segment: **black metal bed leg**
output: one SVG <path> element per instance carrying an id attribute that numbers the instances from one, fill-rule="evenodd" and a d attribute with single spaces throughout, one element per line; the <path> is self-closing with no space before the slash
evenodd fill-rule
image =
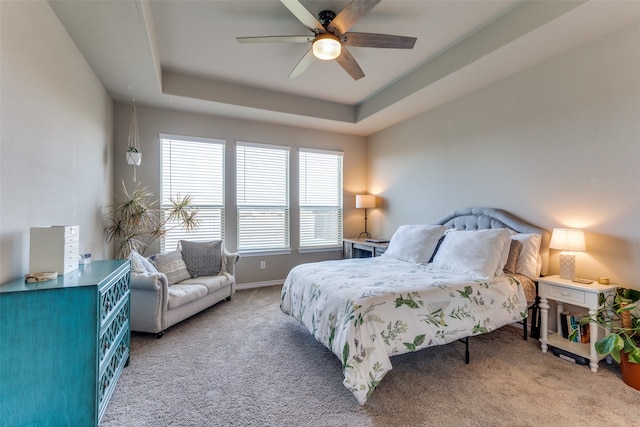
<path id="1" fill-rule="evenodd" d="M 467 337 L 464 339 L 465 345 L 465 364 L 467 364 L 468 365 L 470 361 L 469 342 L 469 337 Z"/>
<path id="2" fill-rule="evenodd" d="M 540 297 L 536 295 L 536 300 L 534 304 L 532 313 L 531 330 L 531 337 L 535 339 L 540 339 L 540 319 L 539 312 L 540 308 L 539 307 Z"/>

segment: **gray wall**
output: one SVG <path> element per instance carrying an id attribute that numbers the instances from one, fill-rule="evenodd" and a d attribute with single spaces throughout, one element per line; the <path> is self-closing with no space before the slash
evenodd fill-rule
<path id="1" fill-rule="evenodd" d="M 355 208 L 355 195 L 366 190 L 365 163 L 365 138 L 299 128 L 273 125 L 206 115 L 153 108 L 136 105 L 143 164 L 137 168 L 138 185 L 146 186 L 159 198 L 160 167 L 159 133 L 197 137 L 215 138 L 226 140 L 225 180 L 226 184 L 226 211 L 225 246 L 231 250 L 236 250 L 235 174 L 235 141 L 245 141 L 287 145 L 291 147 L 291 194 L 297 194 L 297 147 L 305 147 L 343 150 L 344 154 L 344 199 L 345 211 L 344 232 L 346 236 L 356 236 L 363 228 L 363 211 Z M 297 249 L 297 230 L 295 198 L 292 197 L 291 224 L 291 239 L 292 255 L 278 255 L 244 256 L 237 266 L 237 282 L 242 285 L 251 286 L 261 283 L 282 282 L 291 268 L 299 263 L 341 258 L 341 251 L 298 254 Z M 131 113 L 131 105 L 117 103 L 114 110 L 115 132 L 115 154 L 114 181 L 119 195 L 123 179 L 128 189 L 134 188 L 132 168 L 125 163 L 125 156 Z M 266 261 L 267 269 L 259 269 L 261 260 Z M 151 248 L 146 255 L 160 250 L 157 246 Z"/>
<path id="2" fill-rule="evenodd" d="M 76 224 L 80 226 L 80 252 L 91 252 L 96 259 L 105 258 L 110 251 L 103 242 L 101 208 L 111 200 L 113 178 L 111 145 L 113 124 L 113 104 L 103 87 L 51 9 L 47 2 L 14 2 L 0 1 L 0 234 L 0 283 L 15 279 L 29 272 L 29 229 L 33 226 Z"/>
<path id="3" fill-rule="evenodd" d="M 385 207 L 371 212 L 371 225 L 377 235 L 390 237 L 399 225 L 407 223 L 427 223 L 438 219 L 454 209 L 473 206 L 485 206 L 505 209 L 534 224 L 550 230 L 555 227 L 578 227 L 586 231 L 587 252 L 577 255 L 577 275 L 592 278 L 607 276 L 620 285 L 638 288 L 637 267 L 640 263 L 640 197 L 637 192 L 640 178 L 640 27 L 638 25 L 596 41 L 371 136 L 368 140 L 368 190 L 384 199 Z M 551 272 L 557 272 L 557 252 L 552 250 Z"/>
<path id="4" fill-rule="evenodd" d="M 622 285 L 636 287 L 634 266 L 640 261 L 640 227 L 637 223 L 640 137 L 640 58 L 638 47 L 640 29 L 636 26 L 582 47 L 367 138 L 157 109 L 138 106 L 143 163 L 138 171 L 139 181 L 158 193 L 159 171 L 158 132 L 226 139 L 232 154 L 235 139 L 324 148 L 342 148 L 345 152 L 345 236 L 355 236 L 362 230 L 362 211 L 354 208 L 353 195 L 367 190 L 382 195 L 384 205 L 369 212 L 371 232 L 379 237 L 388 237 L 403 223 L 433 221 L 453 209 L 480 205 L 504 208 L 535 224 L 550 229 L 557 226 L 580 227 L 586 229 L 588 252 L 578 255 L 578 275 L 589 277 L 608 276 Z M 102 209 L 120 189 L 123 178 L 131 186 L 131 169 L 125 165 L 124 154 L 130 117 L 129 104 L 114 104 L 46 2 L 0 2 L 1 28 L 0 119 L 0 283 L 28 273 L 29 227 L 56 224 L 80 224 L 82 252 L 91 252 L 95 259 L 111 258 L 113 250 L 104 243 Z M 245 258 L 239 266 L 239 283 L 281 280 L 293 264 L 339 256 L 334 253 L 299 255 Z M 230 220 L 226 245 L 235 248 L 235 228 Z M 267 270 L 258 270 L 261 259 L 267 260 Z M 557 271 L 557 256 L 552 256 L 552 271 Z M 236 171 L 227 163 L 228 178 Z"/>

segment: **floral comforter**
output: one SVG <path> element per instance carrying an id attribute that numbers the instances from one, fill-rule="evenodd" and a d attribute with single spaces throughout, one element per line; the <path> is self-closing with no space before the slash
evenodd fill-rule
<path id="1" fill-rule="evenodd" d="M 351 259 L 304 264 L 292 269 L 283 286 L 281 297 L 281 310 L 297 319 L 322 343 L 342 361 L 344 384 L 355 396 L 360 404 L 364 404 L 386 373 L 392 369 L 390 356 L 448 343 L 469 336 L 489 332 L 507 324 L 522 320 L 527 316 L 527 302 L 520 282 L 512 276 L 495 277 L 487 281 L 424 266 L 382 257 L 360 259 Z"/>

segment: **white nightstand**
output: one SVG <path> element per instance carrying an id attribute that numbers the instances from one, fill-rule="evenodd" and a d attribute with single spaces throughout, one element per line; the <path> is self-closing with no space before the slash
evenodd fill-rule
<path id="1" fill-rule="evenodd" d="M 353 238 L 343 238 L 343 258 L 357 258 L 376 257 L 382 255 L 386 250 L 388 246 L 388 242 L 382 243 L 370 242 L 365 239 Z"/>
<path id="2" fill-rule="evenodd" d="M 572 342 L 563 337 L 561 331 L 560 314 L 564 309 L 564 303 L 587 308 L 589 315 L 594 315 L 600 307 L 599 302 L 600 292 L 606 296 L 615 294 L 616 285 L 602 285 L 594 281 L 589 284 L 582 284 L 561 278 L 557 275 L 539 278 L 539 287 L 541 322 L 541 346 L 542 352 L 547 352 L 549 345 L 589 359 L 591 370 L 596 373 L 598 369 L 598 362 L 605 357 L 598 354 L 595 349 L 595 343 L 598 339 L 598 327 L 593 321 L 590 325 L 590 340 L 588 344 L 584 343 Z M 549 299 L 557 302 L 557 333 L 548 333 L 548 321 Z"/>

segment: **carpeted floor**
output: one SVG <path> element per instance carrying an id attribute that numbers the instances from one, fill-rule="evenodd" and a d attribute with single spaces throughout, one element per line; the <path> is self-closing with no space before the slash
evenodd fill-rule
<path id="1" fill-rule="evenodd" d="M 522 341 L 520 329 L 508 326 L 488 334 L 471 338 L 471 364 L 463 364 L 464 344 L 454 343 L 392 358 L 394 369 L 390 371 L 363 407 L 342 384 L 339 359 L 318 342 L 296 321 L 279 310 L 279 286 L 237 292 L 232 301 L 219 304 L 169 329 L 160 341 L 153 335 L 132 333 L 131 365 L 125 369 L 101 423 L 102 427 L 139 426 L 513 426 L 625 426 L 637 423 L 640 393 L 621 382 L 618 367 L 601 362 L 599 373 L 591 373 L 589 369 L 540 352 L 538 340 Z"/>

